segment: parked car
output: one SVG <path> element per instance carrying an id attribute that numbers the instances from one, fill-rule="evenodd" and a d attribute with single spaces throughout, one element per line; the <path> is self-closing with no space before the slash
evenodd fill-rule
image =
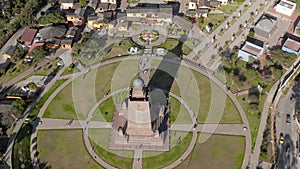
<path id="1" fill-rule="evenodd" d="M 290 124 L 289 123 L 291 122 L 291 118 L 290 114 L 287 114 L 286 117 L 286 123 Z"/>

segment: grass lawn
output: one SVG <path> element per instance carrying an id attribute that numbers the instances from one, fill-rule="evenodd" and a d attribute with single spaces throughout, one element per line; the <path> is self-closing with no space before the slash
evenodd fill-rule
<path id="1" fill-rule="evenodd" d="M 115 63 L 102 67 L 97 70 L 98 72 L 95 79 L 93 75 L 93 71 L 85 77 L 84 82 L 81 77 L 77 78 L 74 83 L 86 83 L 86 81 L 92 81 L 96 79 L 95 86 L 96 91 L 91 91 L 91 86 L 84 86 L 74 85 L 81 88 L 79 89 L 72 89 L 72 83 L 67 86 L 58 94 L 50 104 L 45 113 L 43 117 L 51 118 L 74 119 L 81 119 L 79 120 L 85 119 L 87 114 L 97 101 L 91 101 L 86 104 L 86 98 L 82 97 L 76 99 L 83 99 L 82 105 L 78 105 L 79 109 L 77 110 L 78 114 L 76 114 L 75 109 L 73 103 L 73 96 L 72 94 L 73 90 L 83 92 L 83 96 L 84 95 L 91 93 L 96 95 L 98 100 L 104 96 L 110 90 L 111 84 L 110 86 L 111 79 L 115 70 L 119 63 Z M 93 85 L 93 83 L 90 84 Z M 79 102 L 81 101 L 76 101 Z"/>
<path id="2" fill-rule="evenodd" d="M 197 142 L 195 146 L 193 151 L 185 161 L 180 165 L 176 168 L 184 169 L 188 168 L 193 169 L 199 168 L 220 169 L 220 168 L 225 169 L 240 169 L 244 157 L 245 143 L 245 137 L 234 136 L 216 135 L 212 135 L 207 141 L 201 144 Z"/>
<path id="3" fill-rule="evenodd" d="M 33 118 L 32 119 L 38 115 L 40 109 L 46 101 L 55 90 L 67 80 L 65 79 L 61 80 L 56 81 L 56 82 L 48 91 L 48 92 L 43 95 L 36 105 L 33 110 L 30 114 L 29 117 Z"/>
<path id="4" fill-rule="evenodd" d="M 263 105 L 267 96 L 266 94 L 262 95 L 261 94 L 260 100 L 260 104 L 259 104 L 257 112 L 253 113 L 254 112 L 249 112 L 250 108 L 249 104 L 247 103 L 248 97 L 248 95 L 242 96 L 237 97 L 237 98 L 245 112 L 246 115 L 249 123 L 250 125 L 251 134 L 252 142 L 252 149 L 254 148 L 256 140 L 257 134 L 259 128 L 260 122 L 260 115 L 259 117 L 258 112 L 262 112 L 263 108 Z M 245 96 L 246 100 L 245 104 L 244 102 L 243 104 L 242 100 Z"/>
<path id="5" fill-rule="evenodd" d="M 240 6 L 236 4 L 229 4 L 227 5 L 221 5 L 220 10 L 227 14 L 231 14 L 236 11 L 236 9 Z"/>
<path id="6" fill-rule="evenodd" d="M 143 151 L 143 168 L 147 169 L 151 168 L 152 169 L 156 169 L 161 168 L 165 166 L 178 159 L 185 151 L 189 145 L 192 137 L 192 133 L 180 132 L 177 131 L 174 138 L 173 138 L 175 130 L 170 132 L 171 140 L 171 148 L 169 152 L 163 152 L 165 153 L 160 152 L 148 151 Z M 176 145 L 177 141 L 179 138 L 180 136 L 181 140 L 179 145 Z"/>
<path id="7" fill-rule="evenodd" d="M 103 58 L 103 60 L 112 59 L 110 58 L 118 57 L 119 55 L 123 56 L 125 55 L 129 55 L 128 50 L 131 47 L 138 46 L 134 44 L 131 40 L 127 38 L 128 39 L 123 39 L 120 43 L 115 45 L 111 50 L 110 52 L 106 54 Z"/>
<path id="8" fill-rule="evenodd" d="M 28 124 L 25 125 L 23 124 L 16 137 L 16 139 L 13 147 L 12 168 L 21 168 L 22 164 L 27 169 L 33 168 L 32 167 L 30 155 L 30 138 L 32 131 L 32 126 Z"/>
<path id="9" fill-rule="evenodd" d="M 208 78 L 194 71 L 193 72 L 196 80 L 199 87 L 200 93 L 200 104 L 199 102 L 200 108 L 197 116 L 198 122 L 199 123 L 204 123 L 208 114 L 209 111 L 212 106 L 217 106 L 219 105 L 214 105 L 212 101 L 210 100 L 212 99 L 211 92 L 211 85 L 212 85 Z M 240 117 L 237 109 L 234 105 L 230 98 L 226 96 L 226 99 L 224 111 L 221 119 L 220 123 L 241 123 L 242 121 Z M 214 91 L 218 92 L 223 92 L 221 89 L 215 86 L 216 87 Z"/>
<path id="10" fill-rule="evenodd" d="M 178 45 L 179 41 L 176 39 L 168 39 L 161 45 L 157 47 L 160 48 L 164 48 L 169 51 L 173 49 Z"/>
<path id="11" fill-rule="evenodd" d="M 112 122 L 114 111 L 114 107 L 115 105 L 113 101 L 113 98 L 112 97 L 110 98 L 101 104 L 98 109 L 97 109 L 93 115 L 92 119 L 90 120 L 103 121 Z"/>
<path id="12" fill-rule="evenodd" d="M 183 107 L 179 101 L 172 97 L 169 98 L 170 110 L 170 120 L 171 124 L 178 123 L 192 123 L 192 121 L 187 110 Z"/>
<path id="13" fill-rule="evenodd" d="M 203 32 L 209 33 L 213 32 L 219 25 L 227 19 L 227 16 L 226 16 L 222 14 L 208 14 L 208 17 L 206 18 L 199 18 L 198 21 L 200 30 L 205 31 Z M 206 27 L 208 24 L 212 24 L 212 28 L 210 32 L 207 32 Z"/>
<path id="14" fill-rule="evenodd" d="M 45 112 L 44 116 L 42 117 L 49 118 L 53 118 L 72 119 L 77 119 L 77 116 L 74 107 L 72 97 L 72 83 L 71 83 L 57 95 L 49 105 Z M 83 117 L 80 119 L 84 119 Z"/>
<path id="15" fill-rule="evenodd" d="M 110 164 L 119 168 L 132 168 L 132 165 L 133 151 L 126 151 L 112 150 L 108 150 L 108 145 L 110 134 L 110 129 L 89 129 L 89 131 L 90 141 L 93 147 L 95 147 L 95 152 L 105 161 Z"/>
<path id="16" fill-rule="evenodd" d="M 87 151 L 83 139 L 83 134 L 81 130 L 39 130 L 38 133 L 38 140 L 37 138 L 39 157 L 40 161 L 45 163 L 52 168 L 65 168 L 96 169 L 101 168 L 91 157 Z"/>

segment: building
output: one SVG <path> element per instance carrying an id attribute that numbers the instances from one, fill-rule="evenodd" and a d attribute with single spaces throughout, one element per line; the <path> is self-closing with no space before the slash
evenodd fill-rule
<path id="1" fill-rule="evenodd" d="M 51 49 L 58 49 L 60 47 L 61 39 L 57 38 L 50 38 L 52 39 L 47 39 L 45 45 L 46 48 Z"/>
<path id="2" fill-rule="evenodd" d="M 78 29 L 77 27 L 70 27 L 66 34 L 66 38 L 75 38 L 77 33 Z"/>
<path id="3" fill-rule="evenodd" d="M 297 55 L 298 57 L 300 50 L 300 44 L 299 42 L 292 39 L 288 38 L 285 42 L 282 47 L 282 50 L 289 53 L 293 53 Z"/>
<path id="4" fill-rule="evenodd" d="M 289 0 L 281 0 L 275 7 L 275 11 L 279 13 L 284 15 L 291 16 L 295 10 L 296 8 L 296 3 L 288 1 Z"/>
<path id="5" fill-rule="evenodd" d="M 148 89 L 144 85 L 143 80 L 138 78 L 134 80 L 134 87 L 130 88 L 129 93 L 128 103 L 124 102 L 121 104 L 116 104 L 109 144 L 109 149 L 125 149 L 130 150 L 134 149 L 138 146 L 143 149 L 151 150 L 164 151 L 169 151 L 169 132 L 168 127 L 169 119 L 168 112 L 169 114 L 169 109 L 167 105 L 160 105 L 158 109 L 152 108 L 159 105 L 151 105 L 149 96 L 151 96 Z"/>
<path id="6" fill-rule="evenodd" d="M 228 4 L 228 0 L 216 0 L 222 4 L 220 5 L 227 5 Z"/>
<path id="7" fill-rule="evenodd" d="M 4 60 L 11 59 L 13 56 L 13 54 L 16 50 L 16 46 L 10 46 L 4 53 L 2 56 Z"/>
<path id="8" fill-rule="evenodd" d="M 258 21 L 255 25 L 254 30 L 256 38 L 257 37 L 270 38 L 277 28 L 277 18 L 273 16 L 266 14 L 264 14 Z"/>
<path id="9" fill-rule="evenodd" d="M 63 25 L 60 25 L 56 26 L 48 26 L 43 28 L 39 30 L 39 32 L 38 36 L 43 39 L 45 40 L 55 38 L 62 38 L 65 34 L 67 30 L 67 28 Z"/>
<path id="10" fill-rule="evenodd" d="M 126 10 L 127 16 L 127 20 L 132 21 L 144 21 L 145 23 L 152 24 L 156 24 L 164 22 L 171 23 L 173 18 L 172 12 L 173 14 L 173 9 L 171 5 L 159 4 L 143 4 L 143 6 L 140 6 L 129 8 Z"/>
<path id="11" fill-rule="evenodd" d="M 74 5 L 75 2 L 78 2 L 75 0 L 59 0 L 60 8 L 63 9 L 72 9 Z"/>
<path id="12" fill-rule="evenodd" d="M 72 49 L 73 41 L 73 39 L 71 38 L 66 38 L 62 39 L 60 44 L 61 46 L 61 48 L 66 49 Z"/>
<path id="13" fill-rule="evenodd" d="M 68 22 L 72 22 L 74 26 L 80 26 L 84 24 L 85 23 L 86 15 L 86 9 L 82 8 L 77 8 L 79 9 L 76 9 L 74 13 L 70 13 L 66 15 L 67 20 Z"/>
<path id="14" fill-rule="evenodd" d="M 247 41 L 246 41 L 242 48 L 239 50 L 238 54 L 238 58 L 239 58 L 244 61 L 248 62 L 250 58 L 251 57 L 256 60 L 262 55 L 264 50 L 263 47 L 261 47 L 255 44 L 251 43 Z"/>
<path id="15" fill-rule="evenodd" d="M 30 46 L 32 43 L 37 33 L 37 29 L 32 29 L 29 28 L 25 29 L 25 30 L 21 37 L 21 43 L 25 44 L 26 46 Z"/>

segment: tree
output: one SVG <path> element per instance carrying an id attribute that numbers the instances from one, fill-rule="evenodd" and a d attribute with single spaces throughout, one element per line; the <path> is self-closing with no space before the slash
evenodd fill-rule
<path id="1" fill-rule="evenodd" d="M 34 92 L 37 90 L 37 86 L 34 82 L 30 82 L 28 85 L 29 89 Z"/>
<path id="2" fill-rule="evenodd" d="M 84 7 L 88 6 L 87 5 L 87 4 L 86 0 L 81 0 L 79 1 L 81 6 Z"/>
<path id="3" fill-rule="evenodd" d="M 10 112 L 3 112 L 1 118 L 1 124 L 5 126 L 6 128 L 10 128 L 12 124 L 13 124 L 15 120 L 11 114 Z"/>
<path id="4" fill-rule="evenodd" d="M 13 102 L 12 103 L 12 109 L 15 113 L 15 116 L 19 117 L 25 109 L 26 107 L 26 103 L 23 99 L 19 99 Z"/>
<path id="5" fill-rule="evenodd" d="M 65 18 L 58 13 L 52 14 L 54 13 L 50 13 L 50 14 L 42 16 L 39 20 L 39 22 L 38 20 L 39 24 L 45 25 L 52 24 L 65 23 Z"/>
<path id="6" fill-rule="evenodd" d="M 27 54 L 30 56 L 34 56 L 35 59 L 39 58 L 43 58 L 48 55 L 48 51 L 45 50 L 43 46 L 38 46 L 36 47 L 32 50 L 32 51 Z"/>

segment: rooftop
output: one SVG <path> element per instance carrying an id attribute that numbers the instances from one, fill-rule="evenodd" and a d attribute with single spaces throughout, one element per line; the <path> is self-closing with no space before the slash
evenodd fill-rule
<path id="1" fill-rule="evenodd" d="M 241 50 L 242 50 L 255 56 L 257 56 L 259 53 L 263 48 L 249 42 L 246 42 L 244 46 L 243 46 Z"/>
<path id="2" fill-rule="evenodd" d="M 27 45 L 30 45 L 32 42 L 37 32 L 37 31 L 38 30 L 34 29 L 27 28 L 24 32 L 21 38 L 21 41 L 26 43 L 27 41 Z"/>
<path id="3" fill-rule="evenodd" d="M 296 4 L 292 2 L 284 0 L 281 0 L 279 4 L 277 5 L 280 5 L 290 9 L 293 9 Z"/>
<path id="4" fill-rule="evenodd" d="M 288 38 L 284 44 L 284 46 L 294 51 L 299 51 L 300 49 L 300 43 L 292 39 L 290 39 Z"/>
<path id="5" fill-rule="evenodd" d="M 255 26 L 257 28 L 263 30 L 267 32 L 271 32 L 276 25 L 276 21 L 273 17 L 272 19 L 272 16 L 267 15 L 263 15 L 260 19 Z"/>

